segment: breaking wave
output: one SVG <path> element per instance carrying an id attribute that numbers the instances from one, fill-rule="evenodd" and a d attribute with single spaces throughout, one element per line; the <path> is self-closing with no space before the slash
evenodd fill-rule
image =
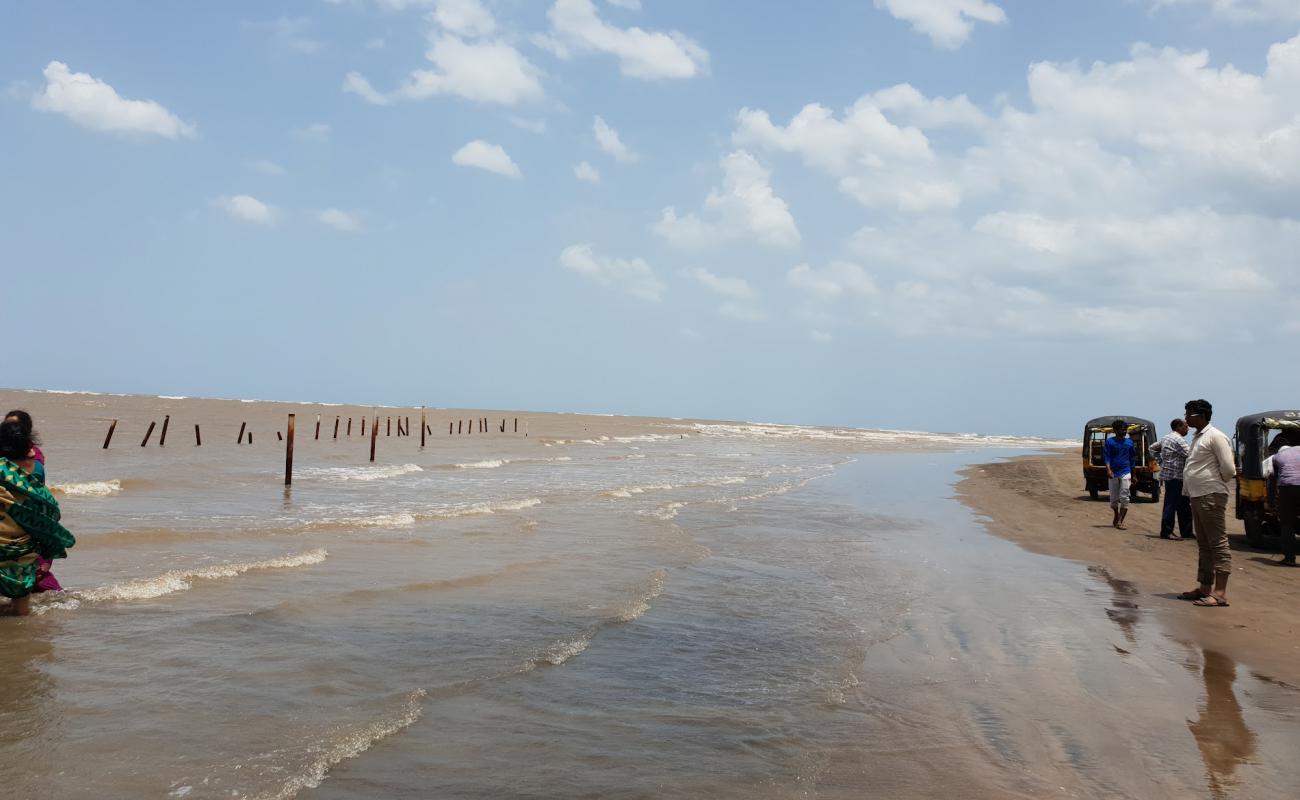
<path id="1" fill-rule="evenodd" d="M 194 581 L 236 577 L 252 571 L 310 566 L 323 562 L 329 554 L 323 548 L 260 561 L 227 563 L 185 570 L 172 570 L 153 578 L 135 580 L 86 590 L 66 592 L 49 603 L 42 604 L 32 609 L 37 613 L 58 609 L 73 609 L 84 603 L 150 599 L 190 589 Z"/>
<path id="2" fill-rule="evenodd" d="M 105 497 L 120 493 L 123 489 L 121 481 L 117 479 L 103 481 L 94 481 L 56 485 L 50 487 L 52 492 L 71 497 Z"/>
<path id="3" fill-rule="evenodd" d="M 329 480 L 346 480 L 371 481 L 397 477 L 404 475 L 423 471 L 423 468 L 415 464 L 398 465 L 316 468 L 307 470 L 302 474 L 306 477 L 321 478 Z"/>
<path id="4" fill-rule="evenodd" d="M 289 800 L 305 789 L 316 788 L 326 778 L 331 768 L 343 761 L 360 755 L 377 743 L 412 725 L 422 716 L 424 699 L 428 693 L 423 689 L 416 689 L 407 695 L 401 707 L 387 717 L 365 724 L 361 727 L 307 744 L 305 750 L 309 759 L 299 773 L 288 778 L 278 790 L 255 796 L 260 800 Z"/>

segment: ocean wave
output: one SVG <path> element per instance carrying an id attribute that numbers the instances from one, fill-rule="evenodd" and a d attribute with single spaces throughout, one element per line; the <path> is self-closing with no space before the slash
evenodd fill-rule
<path id="1" fill-rule="evenodd" d="M 65 592 L 50 603 L 40 605 L 32 609 L 39 614 L 48 610 L 76 608 L 83 603 L 93 603 L 128 600 L 146 600 L 189 589 L 195 580 L 212 580 L 239 576 L 252 571 L 310 566 L 323 562 L 329 554 L 323 548 L 254 562 L 233 562 L 185 570 L 172 570 L 153 578 L 141 579 L 85 590 Z"/>
<path id="2" fill-rule="evenodd" d="M 468 463 L 460 463 L 453 465 L 457 468 L 462 469 L 489 469 L 498 468 L 510 463 L 509 459 L 494 459 Z"/>
<path id="3" fill-rule="evenodd" d="M 658 519 L 666 521 L 676 518 L 680 509 L 688 505 L 683 502 L 671 502 L 647 512 L 639 512 Z"/>
<path id="4" fill-rule="evenodd" d="M 1030 436 L 988 435 L 968 433 L 944 433 L 898 430 L 840 428 L 822 428 L 805 426 L 761 423 L 729 424 L 713 423 L 696 423 L 694 429 L 703 435 L 767 439 L 799 439 L 811 441 L 824 441 L 866 445 L 929 445 L 939 447 L 1021 447 L 1025 448 L 1056 447 L 1075 444 L 1072 440 L 1061 440 Z"/>
<path id="5" fill-rule="evenodd" d="M 303 477 L 322 478 L 329 480 L 342 480 L 371 481 L 392 478 L 423 471 L 423 468 L 415 464 L 365 466 L 353 467 L 334 467 L 314 468 L 303 471 Z"/>
<path id="6" fill-rule="evenodd" d="M 655 484 L 639 486 L 624 487 L 603 492 L 605 496 L 617 498 L 628 498 L 648 492 L 653 491 L 661 491 L 670 490 L 678 487 L 672 484 Z"/>
<path id="7" fill-rule="evenodd" d="M 54 485 L 50 487 L 52 492 L 67 496 L 94 497 L 105 497 L 120 493 L 123 487 L 121 481 L 117 479 L 102 481 L 94 481 Z"/>
<path id="8" fill-rule="evenodd" d="M 426 689 L 416 689 L 407 695 L 402 705 L 392 714 L 340 735 L 333 734 L 329 738 L 305 745 L 305 750 L 309 759 L 299 773 L 288 778 L 280 788 L 272 792 L 257 795 L 258 800 L 289 800 L 304 790 L 314 788 L 320 785 L 333 767 L 345 760 L 359 756 L 377 743 L 412 725 L 422 716 L 424 699 L 427 694 Z"/>
<path id="9" fill-rule="evenodd" d="M 595 631 L 584 631 L 572 637 L 559 640 L 538 651 L 515 670 L 516 673 L 527 673 L 542 665 L 559 666 L 585 651 L 589 646 Z"/>
<path id="10" fill-rule="evenodd" d="M 629 623 L 638 619 L 651 609 L 650 602 L 660 596 L 664 589 L 667 572 L 661 568 L 651 575 L 640 589 L 640 593 L 629 607 L 617 613 L 614 618 L 618 623 Z"/>
<path id="11" fill-rule="evenodd" d="M 478 503 L 450 508 L 446 510 L 420 515 L 438 518 L 450 518 L 466 516 L 487 515 L 503 512 L 524 510 L 541 504 L 543 502 L 538 498 L 527 498 L 519 500 L 490 503 Z"/>

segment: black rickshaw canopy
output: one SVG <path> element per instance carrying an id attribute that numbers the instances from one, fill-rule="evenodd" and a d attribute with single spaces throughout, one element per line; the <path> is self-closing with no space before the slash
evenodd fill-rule
<path id="1" fill-rule="evenodd" d="M 1258 480 L 1263 478 L 1263 461 L 1270 455 L 1267 451 L 1268 441 L 1268 432 L 1272 430 L 1290 430 L 1300 432 L 1300 410 L 1276 410 L 1247 415 L 1239 418 L 1236 424 L 1236 439 L 1238 464 L 1242 477 Z"/>

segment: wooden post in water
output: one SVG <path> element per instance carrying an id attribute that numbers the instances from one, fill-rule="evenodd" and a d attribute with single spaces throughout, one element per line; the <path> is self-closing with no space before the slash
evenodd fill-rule
<path id="1" fill-rule="evenodd" d="M 144 438 L 141 443 L 141 447 L 145 447 L 156 425 L 156 421 L 151 421 Z"/>
<path id="2" fill-rule="evenodd" d="M 199 424 L 195 424 L 196 446 L 201 446 L 201 437 L 200 428 Z"/>
<path id="3" fill-rule="evenodd" d="M 410 420 L 409 416 L 405 417 L 404 432 L 404 436 L 410 437 Z"/>
<path id="4" fill-rule="evenodd" d="M 277 435 L 277 441 L 283 441 L 283 437 L 282 433 L 278 430 L 276 431 Z"/>
<path id="5" fill-rule="evenodd" d="M 351 436 L 352 424 L 352 417 L 349 417 L 347 424 L 347 429 L 346 434 L 349 438 Z"/>
<path id="6" fill-rule="evenodd" d="M 462 426 L 463 420 L 457 420 L 456 424 L 457 434 L 462 434 Z"/>
<path id="7" fill-rule="evenodd" d="M 428 430 L 426 419 L 426 412 L 423 406 L 421 408 L 421 447 L 425 447 L 426 433 Z"/>
<path id="8" fill-rule="evenodd" d="M 250 429 L 247 434 L 248 442 L 250 445 L 253 444 L 253 435 Z"/>
<path id="9" fill-rule="evenodd" d="M 319 440 L 320 429 L 321 419 L 321 415 L 317 413 L 316 417 L 315 430 L 315 434 L 314 439 Z"/>
<path id="10" fill-rule="evenodd" d="M 378 418 L 376 414 L 371 430 L 370 449 L 370 462 L 373 463 L 375 459 L 376 440 L 378 427 Z"/>
<path id="11" fill-rule="evenodd" d="M 286 450 L 285 486 L 290 486 L 292 482 L 292 471 L 294 447 L 295 425 L 296 414 L 290 413 L 288 416 Z M 319 416 L 318 414 L 317 429 L 319 429 Z"/>
<path id="12" fill-rule="evenodd" d="M 513 432 L 517 434 L 518 432 L 518 419 L 517 416 L 514 420 L 513 428 Z"/>
<path id="13" fill-rule="evenodd" d="M 340 423 L 340 417 L 336 416 L 335 426 L 334 424 L 333 438 L 336 439 L 338 438 L 339 427 Z"/>
<path id="14" fill-rule="evenodd" d="M 164 422 L 160 434 L 160 439 L 159 446 L 161 447 L 165 446 L 165 440 L 169 425 L 169 415 L 165 415 Z"/>
<path id="15" fill-rule="evenodd" d="M 111 423 L 106 435 L 103 445 L 103 449 L 108 449 L 112 437 L 117 423 L 115 418 Z"/>
<path id="16" fill-rule="evenodd" d="M 366 426 L 366 420 L 367 422 L 365 415 L 361 419 L 361 427 L 360 434 L 363 438 L 365 436 Z"/>
<path id="17" fill-rule="evenodd" d="M 392 431 L 392 417 L 388 416 L 386 419 L 386 435 L 391 437 Z"/>
<path id="18" fill-rule="evenodd" d="M 239 434 L 237 438 L 237 444 L 242 444 L 246 426 L 246 421 L 241 423 Z M 251 435 L 250 437 L 250 444 L 251 442 Z"/>
<path id="19" fill-rule="evenodd" d="M 449 436 L 453 434 L 454 424 L 450 422 L 449 423 Z"/>

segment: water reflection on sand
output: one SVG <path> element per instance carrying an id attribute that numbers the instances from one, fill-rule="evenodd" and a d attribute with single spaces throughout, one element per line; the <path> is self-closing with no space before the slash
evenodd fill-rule
<path id="1" fill-rule="evenodd" d="M 1199 717 L 1194 721 L 1188 721 L 1188 727 L 1195 739 L 1205 764 L 1209 788 L 1214 800 L 1226 799 L 1235 785 L 1235 775 L 1239 766 L 1248 762 L 1255 753 L 1256 737 L 1247 724 L 1234 688 L 1237 674 L 1237 664 L 1225 654 L 1206 649 L 1200 671 L 1204 682 L 1205 694 L 1199 705 Z"/>

